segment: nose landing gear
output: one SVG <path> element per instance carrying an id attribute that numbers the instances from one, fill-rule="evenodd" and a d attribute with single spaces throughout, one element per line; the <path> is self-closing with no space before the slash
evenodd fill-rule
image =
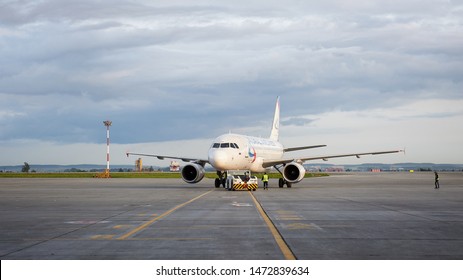
<path id="1" fill-rule="evenodd" d="M 217 174 L 219 178 L 216 178 L 215 181 L 215 187 L 218 188 L 219 188 L 221 184 L 224 188 L 226 184 L 226 176 L 227 178 L 226 172 L 217 171 Z"/>

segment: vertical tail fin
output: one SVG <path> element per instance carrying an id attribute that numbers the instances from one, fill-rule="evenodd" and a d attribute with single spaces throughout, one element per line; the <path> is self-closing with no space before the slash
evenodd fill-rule
<path id="1" fill-rule="evenodd" d="M 272 125 L 272 129 L 270 135 L 270 139 L 276 141 L 280 140 L 279 139 L 279 135 L 280 117 L 280 98 L 278 95 L 277 99 L 275 109 L 274 117 Z"/>

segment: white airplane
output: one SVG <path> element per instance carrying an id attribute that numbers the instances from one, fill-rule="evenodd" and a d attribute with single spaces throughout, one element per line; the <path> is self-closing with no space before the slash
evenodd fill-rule
<path id="1" fill-rule="evenodd" d="M 304 177 L 306 171 L 302 164 L 306 161 L 321 159 L 325 161 L 330 158 L 349 157 L 354 156 L 358 158 L 364 155 L 376 155 L 402 152 L 400 150 L 360 153 L 314 157 L 296 158 L 285 158 L 283 157 L 286 152 L 323 147 L 327 145 L 320 145 L 286 148 L 279 142 L 280 104 L 278 96 L 276 104 L 272 128 L 269 138 L 261 138 L 236 134 L 223 134 L 215 139 L 208 152 L 208 159 L 203 159 L 169 156 L 151 154 L 127 153 L 127 156 L 132 155 L 156 157 L 161 160 L 166 159 L 174 159 L 181 160 L 189 163 L 182 169 L 181 173 L 183 180 L 188 183 L 196 183 L 202 180 L 205 173 L 204 166 L 208 163 L 217 170 L 218 177 L 215 181 L 215 187 L 219 187 L 222 183 L 225 187 L 225 181 L 226 171 L 235 170 L 248 170 L 252 172 L 266 172 L 273 167 L 283 176 L 279 181 L 279 186 L 283 187 L 285 183 L 289 189 L 293 183 L 299 183 Z"/>

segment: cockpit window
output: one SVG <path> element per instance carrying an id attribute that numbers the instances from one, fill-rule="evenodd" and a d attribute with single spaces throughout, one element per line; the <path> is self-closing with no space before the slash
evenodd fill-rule
<path id="1" fill-rule="evenodd" d="M 213 143 L 212 148 L 230 148 L 239 149 L 239 146 L 235 143 Z"/>

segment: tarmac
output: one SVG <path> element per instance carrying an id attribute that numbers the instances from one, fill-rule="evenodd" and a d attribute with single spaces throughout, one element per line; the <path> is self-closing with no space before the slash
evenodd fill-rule
<path id="1" fill-rule="evenodd" d="M 300 259 L 309 260 L 420 260 L 463 260 L 463 173 L 439 173 L 441 189 L 434 189 L 434 174 L 430 172 L 351 173 L 317 178 L 308 178 L 290 188 L 278 188 L 277 180 L 270 180 L 269 190 L 245 191 L 230 191 L 213 188 L 213 180 L 207 178 L 194 186 L 177 179 L 38 179 L 0 178 L 0 259 L 79 260 L 264 260 Z"/>

